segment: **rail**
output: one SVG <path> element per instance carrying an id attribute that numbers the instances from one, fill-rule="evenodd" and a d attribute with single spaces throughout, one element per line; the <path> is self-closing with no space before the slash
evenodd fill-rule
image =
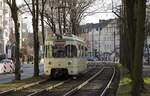
<path id="1" fill-rule="evenodd" d="M 90 78 L 78 86 L 71 90 L 62 96 L 70 96 L 71 95 L 82 88 L 84 86 L 87 84 L 101 73 L 105 68 L 102 68 L 102 69 Z"/>
<path id="2" fill-rule="evenodd" d="M 113 73 L 110 80 L 105 88 L 100 95 L 100 96 L 104 96 L 109 88 L 110 88 L 110 86 L 115 76 L 116 70 L 117 69 L 113 68 Z"/>
<path id="3" fill-rule="evenodd" d="M 26 96 L 36 96 L 41 94 L 45 92 L 45 91 L 52 90 L 52 89 L 62 85 L 70 80 L 70 79 L 63 81 L 54 85 L 48 87 L 37 92 L 32 93 Z"/>

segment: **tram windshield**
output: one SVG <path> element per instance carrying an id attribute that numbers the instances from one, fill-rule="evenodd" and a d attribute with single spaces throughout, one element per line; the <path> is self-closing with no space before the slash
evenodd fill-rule
<path id="1" fill-rule="evenodd" d="M 77 57 L 77 50 L 76 46 L 72 45 L 65 45 L 67 46 L 59 45 L 54 45 L 56 46 L 52 46 L 52 54 L 54 58 L 60 58 L 69 57 L 67 58 Z"/>
<path id="2" fill-rule="evenodd" d="M 54 58 L 58 58 L 65 57 L 65 53 L 64 46 L 56 45 L 54 46 L 52 46 L 52 54 Z"/>

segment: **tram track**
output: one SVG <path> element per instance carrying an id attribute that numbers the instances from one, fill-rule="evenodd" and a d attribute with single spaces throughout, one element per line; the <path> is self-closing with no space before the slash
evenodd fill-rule
<path id="1" fill-rule="evenodd" d="M 1 95 L 4 96 L 108 96 L 106 95 L 105 95 L 111 84 L 115 75 L 115 68 L 111 67 L 104 67 L 100 68 L 95 68 L 91 69 L 84 74 L 85 75 L 80 75 L 77 79 L 73 79 L 69 78 L 68 80 L 62 81 L 56 81 L 58 80 L 46 82 L 32 86 L 28 88 L 26 88 L 19 90 L 14 90 L 10 92 L 10 93 L 6 95 Z"/>
<path id="2" fill-rule="evenodd" d="M 106 95 L 108 88 L 109 90 L 109 88 L 111 84 L 115 74 L 115 69 L 113 68 L 111 68 L 107 67 L 109 68 L 104 68 L 102 71 L 97 73 L 94 77 L 95 78 L 92 78 L 86 81 L 82 84 L 80 85 L 76 88 L 78 90 L 71 91 L 67 93 L 64 95 L 62 96 L 108 96 Z M 83 85 L 85 86 L 82 86 Z"/>
<path id="3" fill-rule="evenodd" d="M 115 75 L 115 68 L 109 67 L 105 67 L 107 68 L 103 68 L 98 71 L 99 70 L 93 70 L 92 74 L 93 72 L 94 74 L 92 76 L 87 73 L 86 76 L 74 81 L 72 79 L 71 82 L 68 82 L 51 90 L 48 90 L 43 93 L 41 93 L 34 95 L 29 95 L 32 96 L 42 96 L 40 95 L 45 96 L 105 96 L 106 93 L 110 86 Z M 96 71 L 98 72 L 95 72 Z"/>
<path id="4" fill-rule="evenodd" d="M 61 81 L 57 80 L 59 81 L 51 81 L 47 82 L 49 81 L 45 82 L 41 83 L 42 84 L 37 84 L 37 85 L 22 89 L 18 90 L 13 90 L 6 94 L 7 95 L 1 95 L 4 96 L 28 96 L 29 95 L 30 96 L 30 94 L 35 94 L 35 93 L 44 91 L 46 88 L 51 88 L 51 89 L 56 87 L 70 80 Z"/>
<path id="5" fill-rule="evenodd" d="M 103 70 L 101 69 L 90 69 L 90 71 L 89 71 L 85 74 L 84 75 L 80 75 L 77 79 L 73 79 L 68 82 L 56 87 L 56 88 L 51 89 L 50 87 L 50 89 L 48 88 L 42 92 L 39 92 L 35 94 L 29 95 L 27 96 L 63 96 L 63 94 L 64 94 L 70 91 L 70 90 L 75 88 L 86 80 L 91 77 L 95 74 L 100 70 Z"/>
<path id="6" fill-rule="evenodd" d="M 5 93 L 7 94 L 3 94 L 0 96 L 38 96 L 38 95 L 40 96 L 48 92 L 48 90 L 52 90 L 60 86 L 60 88 L 64 88 L 69 86 L 67 85 L 70 85 L 70 87 L 74 87 L 78 85 L 81 81 L 77 79 L 76 80 L 69 78 L 69 79 L 64 81 L 56 80 L 55 81 L 53 80 L 47 81 L 37 84 L 33 86 L 32 86 L 21 88 L 20 87 L 18 88 L 13 89 L 7 92 Z M 96 73 L 96 71 L 100 70 L 99 69 L 95 69 L 94 70 L 95 71 L 90 71 L 93 70 L 93 69 L 89 69 L 91 70 L 89 71 L 83 75 L 81 75 L 77 78 L 83 78 L 81 79 L 89 77 Z M 62 96 L 61 94 L 60 96 Z"/>

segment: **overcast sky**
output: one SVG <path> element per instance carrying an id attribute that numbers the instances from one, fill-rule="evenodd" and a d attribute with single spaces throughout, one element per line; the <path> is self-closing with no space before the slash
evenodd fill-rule
<path id="1" fill-rule="evenodd" d="M 91 14 L 88 16 L 86 16 L 82 22 L 83 24 L 88 23 L 98 23 L 100 19 L 105 19 L 103 20 L 109 19 L 116 18 L 116 16 L 113 12 L 112 14 L 112 9 L 115 10 L 115 8 L 121 4 L 121 0 L 98 0 L 93 4 L 94 5 L 90 7 L 88 11 L 92 11 L 92 13 L 94 9 L 95 12 Z"/>
<path id="2" fill-rule="evenodd" d="M 87 16 L 82 20 L 82 24 L 89 23 L 98 23 L 99 21 L 99 19 L 106 19 L 104 20 L 109 19 L 117 17 L 112 13 L 112 0 L 98 0 L 92 5 L 91 6 L 87 11 L 88 12 L 92 12 L 92 14 L 90 14 Z M 120 5 L 121 1 L 122 0 L 113 0 L 113 7 L 115 7 L 119 5 Z M 19 4 L 23 2 L 23 0 L 17 0 L 18 5 Z"/>

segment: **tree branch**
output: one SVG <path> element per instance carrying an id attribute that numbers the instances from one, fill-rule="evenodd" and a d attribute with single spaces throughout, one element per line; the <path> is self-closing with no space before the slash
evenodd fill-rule
<path id="1" fill-rule="evenodd" d="M 28 8 L 31 14 L 33 14 L 33 13 L 30 7 L 28 2 L 25 0 L 24 1 Z M 31 2 L 31 4 L 32 4 L 32 3 Z"/>

